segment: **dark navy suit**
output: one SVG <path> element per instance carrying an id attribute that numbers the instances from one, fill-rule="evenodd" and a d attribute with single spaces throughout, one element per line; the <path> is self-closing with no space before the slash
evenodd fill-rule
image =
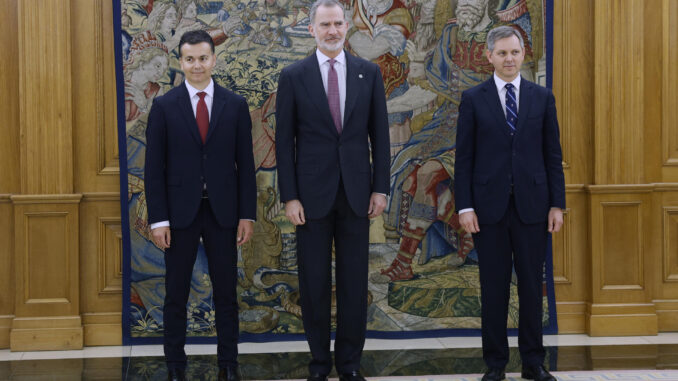
<path id="1" fill-rule="evenodd" d="M 237 257 L 236 248 L 236 229 L 240 219 L 256 219 L 256 189 L 249 109 L 245 99 L 215 84 L 209 127 L 205 143 L 201 139 L 185 83 L 155 99 L 149 115 L 146 139 L 145 184 L 149 224 L 169 220 L 171 231 L 171 244 L 165 253 L 166 279 L 166 295 L 164 307 L 165 356 L 169 368 L 183 368 L 187 364 L 184 349 L 186 330 L 186 305 L 189 293 L 192 272 L 199 242 L 202 236 L 207 256 L 216 312 L 216 323 L 218 338 L 218 361 L 221 368 L 237 365 L 238 315 L 236 292 Z"/>
<path id="2" fill-rule="evenodd" d="M 508 360 L 508 348 L 506 330 L 512 264 L 517 274 L 520 303 L 519 318 L 519 345 L 523 364 L 530 366 L 542 365 L 544 358 L 544 349 L 542 343 L 542 321 L 543 269 L 548 235 L 547 218 L 551 207 L 565 208 L 565 189 L 555 99 L 549 90 L 523 79 L 520 84 L 518 120 L 515 133 L 511 132 L 506 122 L 493 76 L 487 81 L 462 93 L 457 130 L 455 173 L 455 202 L 457 210 L 474 208 L 481 231 L 473 236 L 479 259 L 481 288 L 483 351 L 485 360 L 489 368 L 504 368 Z"/>
<path id="3" fill-rule="evenodd" d="M 346 53 L 346 97 L 342 133 L 338 134 L 332 119 L 316 53 L 285 68 L 280 75 L 276 108 L 276 151 L 281 201 L 300 200 L 305 212 L 306 224 L 297 226 L 297 249 L 301 302 L 304 327 L 313 358 L 309 368 L 311 373 L 328 374 L 333 366 L 330 351 L 331 248 L 334 239 L 336 254 L 337 329 L 335 347 L 335 365 L 339 374 L 359 370 L 366 327 L 369 222 L 367 216 L 370 197 L 373 192 L 388 194 L 389 182 L 390 147 L 386 106 L 382 77 L 377 65 Z"/>

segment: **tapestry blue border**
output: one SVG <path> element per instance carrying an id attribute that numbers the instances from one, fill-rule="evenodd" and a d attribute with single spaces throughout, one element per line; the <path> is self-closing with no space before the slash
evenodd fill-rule
<path id="1" fill-rule="evenodd" d="M 122 345 L 131 345 L 158 344 L 162 343 L 162 337 L 148 337 L 132 338 L 130 324 L 130 288 L 131 254 L 129 216 L 127 200 L 128 187 L 127 174 L 127 156 L 124 93 L 122 39 L 121 17 L 121 5 L 120 0 L 111 0 L 113 8 L 114 42 L 116 75 L 118 135 L 120 175 L 120 196 L 122 233 L 123 255 L 122 331 Z M 480 329 L 443 329 L 439 330 L 388 332 L 378 331 L 369 331 L 365 334 L 368 338 L 387 339 L 400 339 L 431 338 L 452 336 L 471 337 L 481 335 Z M 549 235 L 546 257 L 546 264 L 547 294 L 549 309 L 549 325 L 543 328 L 543 334 L 557 334 L 558 330 L 553 272 L 552 240 Z M 553 16 L 554 0 L 544 0 L 546 64 L 546 87 L 552 89 L 553 77 Z M 240 342 L 255 342 L 298 341 L 305 340 L 305 334 L 255 334 L 241 333 Z M 216 337 L 187 337 L 187 344 L 216 344 Z M 508 329 L 508 335 L 517 337 L 518 329 Z"/>
<path id="2" fill-rule="evenodd" d="M 122 341 L 123 345 L 128 345 L 132 344 L 130 332 L 130 306 L 128 302 L 130 298 L 130 280 L 131 252 L 128 203 L 127 196 L 128 191 L 127 170 L 127 156 L 126 133 L 124 98 L 124 86 L 122 40 L 122 31 L 120 13 L 121 15 L 121 4 L 120 0 L 112 0 L 114 35 L 115 64 L 116 80 L 116 90 L 117 112 L 119 157 L 120 179 L 120 196 L 123 254 L 122 264 L 123 268 L 123 277 L 122 282 L 123 286 L 122 301 Z"/>

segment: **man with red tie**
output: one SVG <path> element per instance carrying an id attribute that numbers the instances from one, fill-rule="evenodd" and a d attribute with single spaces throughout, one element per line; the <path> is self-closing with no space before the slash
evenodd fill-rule
<path id="1" fill-rule="evenodd" d="M 184 34 L 179 42 L 180 62 L 186 81 L 155 100 L 149 115 L 146 137 L 145 186 L 149 219 L 154 243 L 165 252 L 166 279 L 165 283 L 166 295 L 163 309 L 164 325 L 164 350 L 170 380 L 184 380 L 187 359 L 184 350 L 186 331 L 186 305 L 189 295 L 192 272 L 200 239 L 204 244 L 213 291 L 218 341 L 217 352 L 219 368 L 219 380 L 239 380 L 237 354 L 239 327 L 236 291 L 237 259 L 236 245 L 241 245 L 250 239 L 256 214 L 256 186 L 249 109 L 245 99 L 214 83 L 210 75 L 216 63 L 213 41 L 206 31 L 192 31 Z"/>
<path id="2" fill-rule="evenodd" d="M 330 311 L 332 276 L 332 242 L 335 246 L 337 318 L 334 362 L 341 381 L 364 381 L 360 373 L 360 361 L 365 338 L 367 311 L 367 288 L 369 219 L 381 214 L 385 206 L 389 185 L 390 146 L 385 96 L 382 77 L 378 65 L 348 54 L 343 49 L 348 26 L 341 3 L 335 0 L 317 0 L 311 8 L 309 30 L 316 40 L 317 50 L 310 56 L 285 68 L 280 74 L 276 107 L 276 156 L 281 199 L 285 204 L 286 216 L 296 227 L 300 293 L 303 322 L 312 357 L 309 369 L 310 381 L 325 381 L 332 368 L 332 357 L 330 353 Z"/>

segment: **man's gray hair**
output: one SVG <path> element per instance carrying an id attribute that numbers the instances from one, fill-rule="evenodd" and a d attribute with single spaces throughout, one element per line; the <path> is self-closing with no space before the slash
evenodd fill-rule
<path id="1" fill-rule="evenodd" d="M 524 49 L 524 42 L 523 38 L 519 32 L 515 28 L 508 26 L 500 26 L 493 29 L 488 32 L 486 40 L 487 49 L 491 52 L 493 52 L 496 41 L 513 36 L 517 37 L 520 43 L 521 49 L 525 50 Z"/>
<path id="2" fill-rule="evenodd" d="M 315 20 L 315 16 L 318 8 L 321 6 L 328 7 L 332 7 L 336 6 L 340 7 L 342 11 L 342 15 L 343 15 L 345 10 L 344 7 L 339 1 L 335 0 L 316 0 L 311 7 L 310 12 L 310 20 L 311 24 L 313 24 Z"/>

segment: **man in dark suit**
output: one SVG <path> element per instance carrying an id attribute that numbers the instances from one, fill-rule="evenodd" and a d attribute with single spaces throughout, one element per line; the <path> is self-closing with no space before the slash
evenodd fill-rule
<path id="1" fill-rule="evenodd" d="M 521 78 L 520 71 L 525 52 L 521 34 L 513 27 L 503 26 L 488 32 L 486 56 L 495 69 L 493 78 L 464 92 L 461 100 L 457 130 L 455 174 L 455 202 L 460 214 L 460 223 L 465 230 L 472 233 L 478 254 L 480 271 L 483 357 L 488 367 L 482 381 L 496 381 L 504 379 L 504 369 L 508 361 L 507 321 L 510 283 L 513 265 L 517 274 L 519 299 L 519 348 L 523 365 L 521 377 L 541 381 L 555 380 L 543 367 L 545 352 L 542 342 L 542 281 L 548 234 L 559 231 L 562 224 L 562 210 L 565 206 L 565 190 L 559 134 L 554 97 L 549 90 Z"/>
<path id="2" fill-rule="evenodd" d="M 154 100 L 149 116 L 146 138 L 145 184 L 149 219 L 155 244 L 165 251 L 166 281 L 166 295 L 163 309 L 164 323 L 164 349 L 170 379 L 184 379 L 187 359 L 184 350 L 186 331 L 186 305 L 189 294 L 192 271 L 201 237 L 206 251 L 216 313 L 216 324 L 218 339 L 219 380 L 238 380 L 237 359 L 237 347 L 239 328 L 236 292 L 237 258 L 236 245 L 241 245 L 251 238 L 256 212 L 256 189 L 249 109 L 245 99 L 217 85 L 210 76 L 216 62 L 213 41 L 205 31 L 193 31 L 183 34 L 179 46 L 181 67 L 185 76 L 185 82 Z"/>
<path id="3" fill-rule="evenodd" d="M 389 136 L 385 96 L 381 73 L 377 65 L 351 55 L 343 50 L 347 25 L 342 4 L 335 0 L 317 0 L 311 8 L 309 32 L 315 37 L 317 48 L 314 54 L 285 68 L 280 75 L 276 107 L 276 153 L 281 198 L 285 205 L 287 218 L 296 226 L 300 294 L 304 327 L 312 356 L 309 381 L 325 381 L 332 368 L 330 349 L 330 324 L 332 241 L 335 245 L 337 320 L 334 363 L 341 380 L 364 380 L 359 371 L 366 330 L 369 219 L 381 214 L 386 204 L 386 195 L 389 189 Z"/>

